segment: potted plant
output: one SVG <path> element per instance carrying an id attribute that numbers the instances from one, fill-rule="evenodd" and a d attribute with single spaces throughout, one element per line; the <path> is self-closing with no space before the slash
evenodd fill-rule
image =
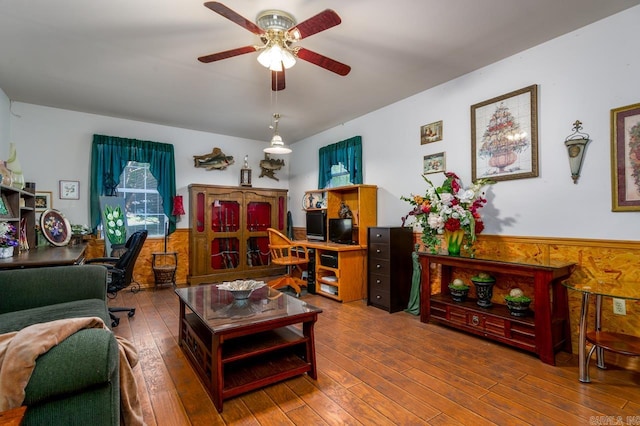
<path id="1" fill-rule="evenodd" d="M 2 221 L 0 224 L 0 258 L 5 258 L 12 257 L 14 252 L 14 248 L 19 245 L 16 227 L 12 224 L 7 222 Z"/>
<path id="2" fill-rule="evenodd" d="M 476 290 L 477 300 L 477 305 L 484 308 L 488 308 L 492 306 L 493 285 L 495 284 L 495 278 L 484 272 L 482 272 L 471 278 L 471 280 L 475 286 Z"/>
<path id="3" fill-rule="evenodd" d="M 470 287 L 464 283 L 460 278 L 455 278 L 448 286 L 452 299 L 456 302 L 463 302 L 466 300 Z"/>
<path id="4" fill-rule="evenodd" d="M 530 298 L 523 293 L 521 289 L 515 288 L 510 291 L 510 294 L 504 297 L 509 311 L 512 316 L 523 317 L 529 315 L 529 306 L 531 302 L 531 298 Z"/>

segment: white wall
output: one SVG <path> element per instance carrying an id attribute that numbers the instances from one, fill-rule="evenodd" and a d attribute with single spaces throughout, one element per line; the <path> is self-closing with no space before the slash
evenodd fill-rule
<path id="1" fill-rule="evenodd" d="M 188 185 L 194 183 L 237 186 L 245 154 L 249 156 L 249 165 L 252 169 L 252 182 L 254 187 L 269 188 L 287 188 L 289 184 L 287 177 L 289 159 L 285 157 L 285 167 L 276 173 L 279 181 L 264 177 L 258 178 L 260 173 L 259 162 L 264 156 L 262 150 L 267 144 L 263 141 L 257 141 L 134 121 L 15 102 L 12 107 L 11 122 L 11 141 L 15 143 L 26 181 L 36 182 L 36 191 L 51 191 L 53 195 L 53 208 L 60 210 L 72 223 L 89 224 L 89 196 L 91 147 L 94 134 L 99 134 L 174 144 L 175 153 L 177 193 L 184 196 L 186 214 L 188 214 Z M 234 156 L 235 163 L 224 170 L 208 170 L 193 167 L 193 156 L 209 153 L 215 147 L 220 147 L 225 154 Z M 80 200 L 59 200 L 59 180 L 80 180 Z M 188 228 L 188 216 L 184 215 L 178 223 L 178 228 Z"/>
<path id="2" fill-rule="evenodd" d="M 10 134 L 10 100 L 2 90 L 0 87 L 0 161 L 5 161 L 8 157 L 9 152 Z"/>
<path id="3" fill-rule="evenodd" d="M 290 194 L 294 225 L 305 226 L 301 202 L 304 191 L 317 188 L 318 148 L 360 134 L 363 138 L 364 183 L 378 185 L 378 224 L 399 226 L 401 217 L 409 210 L 409 205 L 399 199 L 401 195 L 424 192 L 426 185 L 421 177 L 423 155 L 446 151 L 446 169 L 456 172 L 467 185 L 471 180 L 470 105 L 534 84 L 538 84 L 539 146 L 539 177 L 496 183 L 488 192 L 489 204 L 483 211 L 488 234 L 631 240 L 640 239 L 639 212 L 611 213 L 610 109 L 640 102 L 640 57 L 635 52 L 632 41 L 636 40 L 640 11 L 638 6 L 469 74 L 294 144 L 290 172 Z M 577 118 L 583 122 L 584 130 L 591 138 L 577 186 L 571 179 L 567 153 L 563 142 L 572 132 L 572 124 Z M 439 120 L 444 122 L 443 141 L 420 146 L 419 126 Z M 442 174 L 428 175 L 438 185 L 442 180 Z"/>
<path id="4" fill-rule="evenodd" d="M 305 226 L 301 203 L 304 191 L 317 187 L 318 148 L 360 134 L 363 138 L 364 182 L 378 185 L 378 222 L 381 226 L 398 225 L 410 207 L 399 196 L 423 192 L 425 187 L 421 176 L 423 155 L 446 151 L 447 169 L 458 173 L 466 184 L 471 179 L 470 105 L 534 84 L 539 84 L 539 177 L 501 182 L 491 187 L 484 216 L 489 234 L 632 240 L 640 238 L 639 212 L 611 213 L 610 109 L 640 102 L 640 59 L 631 46 L 637 37 L 637 24 L 640 20 L 640 5 L 626 11 L 404 100 L 294 144 L 294 152 L 285 159 L 287 166 L 277 173 L 280 181 L 257 177 L 264 143 L 219 135 L 14 102 L 9 113 L 8 99 L 0 93 L 0 155 L 9 153 L 5 127 L 9 115 L 10 141 L 15 142 L 26 180 L 37 182 L 37 190 L 53 191 L 54 207 L 66 214 L 73 223 L 86 223 L 88 219 L 88 190 L 90 149 L 93 133 L 171 143 L 175 145 L 178 192 L 186 197 L 188 183 L 237 185 L 243 156 L 249 153 L 255 187 L 290 188 L 289 204 L 296 226 Z M 579 118 L 592 140 L 587 150 L 581 178 L 576 186 L 572 183 L 564 140 L 572 131 L 572 123 Z M 193 167 L 192 156 L 208 152 L 216 146 L 236 158 L 236 163 L 226 171 L 207 171 Z M 444 120 L 444 140 L 433 144 L 419 145 L 419 126 L 439 120 Z M 58 200 L 59 179 L 81 181 L 80 201 Z M 177 226 L 188 227 L 186 216 Z"/>

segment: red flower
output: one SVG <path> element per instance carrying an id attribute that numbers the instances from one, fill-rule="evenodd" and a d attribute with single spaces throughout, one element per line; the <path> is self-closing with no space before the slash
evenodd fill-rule
<path id="1" fill-rule="evenodd" d="M 475 232 L 476 234 L 480 234 L 484 229 L 484 225 L 482 221 L 480 220 L 476 220 L 475 223 Z"/>
<path id="2" fill-rule="evenodd" d="M 449 218 L 445 223 L 444 228 L 449 231 L 453 232 L 458 230 L 461 228 L 459 219 L 451 218 Z"/>

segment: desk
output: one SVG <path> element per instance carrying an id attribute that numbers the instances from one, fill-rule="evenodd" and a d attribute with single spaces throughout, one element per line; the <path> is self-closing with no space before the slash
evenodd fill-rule
<path id="1" fill-rule="evenodd" d="M 640 293 L 639 282 L 613 281 L 608 282 L 593 280 L 585 283 L 576 283 L 564 282 L 563 284 L 568 288 L 582 293 L 582 299 L 579 330 L 579 380 L 584 383 L 590 382 L 588 366 L 590 358 L 595 350 L 597 360 L 596 364 L 598 368 L 605 369 L 604 356 L 604 349 L 628 356 L 640 356 L 640 338 L 625 334 L 602 331 L 602 318 L 601 314 L 603 297 L 618 298 L 632 300 L 640 300 Z M 595 296 L 596 311 L 595 316 L 595 330 L 587 332 L 589 302 L 591 294 Z M 593 345 L 588 355 L 586 351 L 587 341 Z"/>
<path id="2" fill-rule="evenodd" d="M 301 240 L 297 240 L 293 243 L 315 250 L 315 263 L 316 293 L 326 297 L 343 302 L 349 302 L 367 298 L 367 271 L 366 267 L 367 255 L 367 245 L 351 245 L 326 242 Z"/>
<path id="3" fill-rule="evenodd" d="M 0 269 L 12 269 L 70 265 L 83 263 L 84 259 L 84 254 L 86 246 L 83 244 L 78 245 L 59 247 L 44 247 L 36 248 L 21 252 L 9 258 L 0 259 Z"/>

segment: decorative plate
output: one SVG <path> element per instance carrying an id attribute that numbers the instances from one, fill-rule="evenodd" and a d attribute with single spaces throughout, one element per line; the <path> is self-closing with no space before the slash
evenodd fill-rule
<path id="1" fill-rule="evenodd" d="M 58 210 L 52 209 L 47 209 L 42 214 L 40 218 L 40 224 L 41 230 L 45 238 L 52 244 L 56 246 L 64 246 L 68 244 L 72 235 L 70 223 Z"/>

